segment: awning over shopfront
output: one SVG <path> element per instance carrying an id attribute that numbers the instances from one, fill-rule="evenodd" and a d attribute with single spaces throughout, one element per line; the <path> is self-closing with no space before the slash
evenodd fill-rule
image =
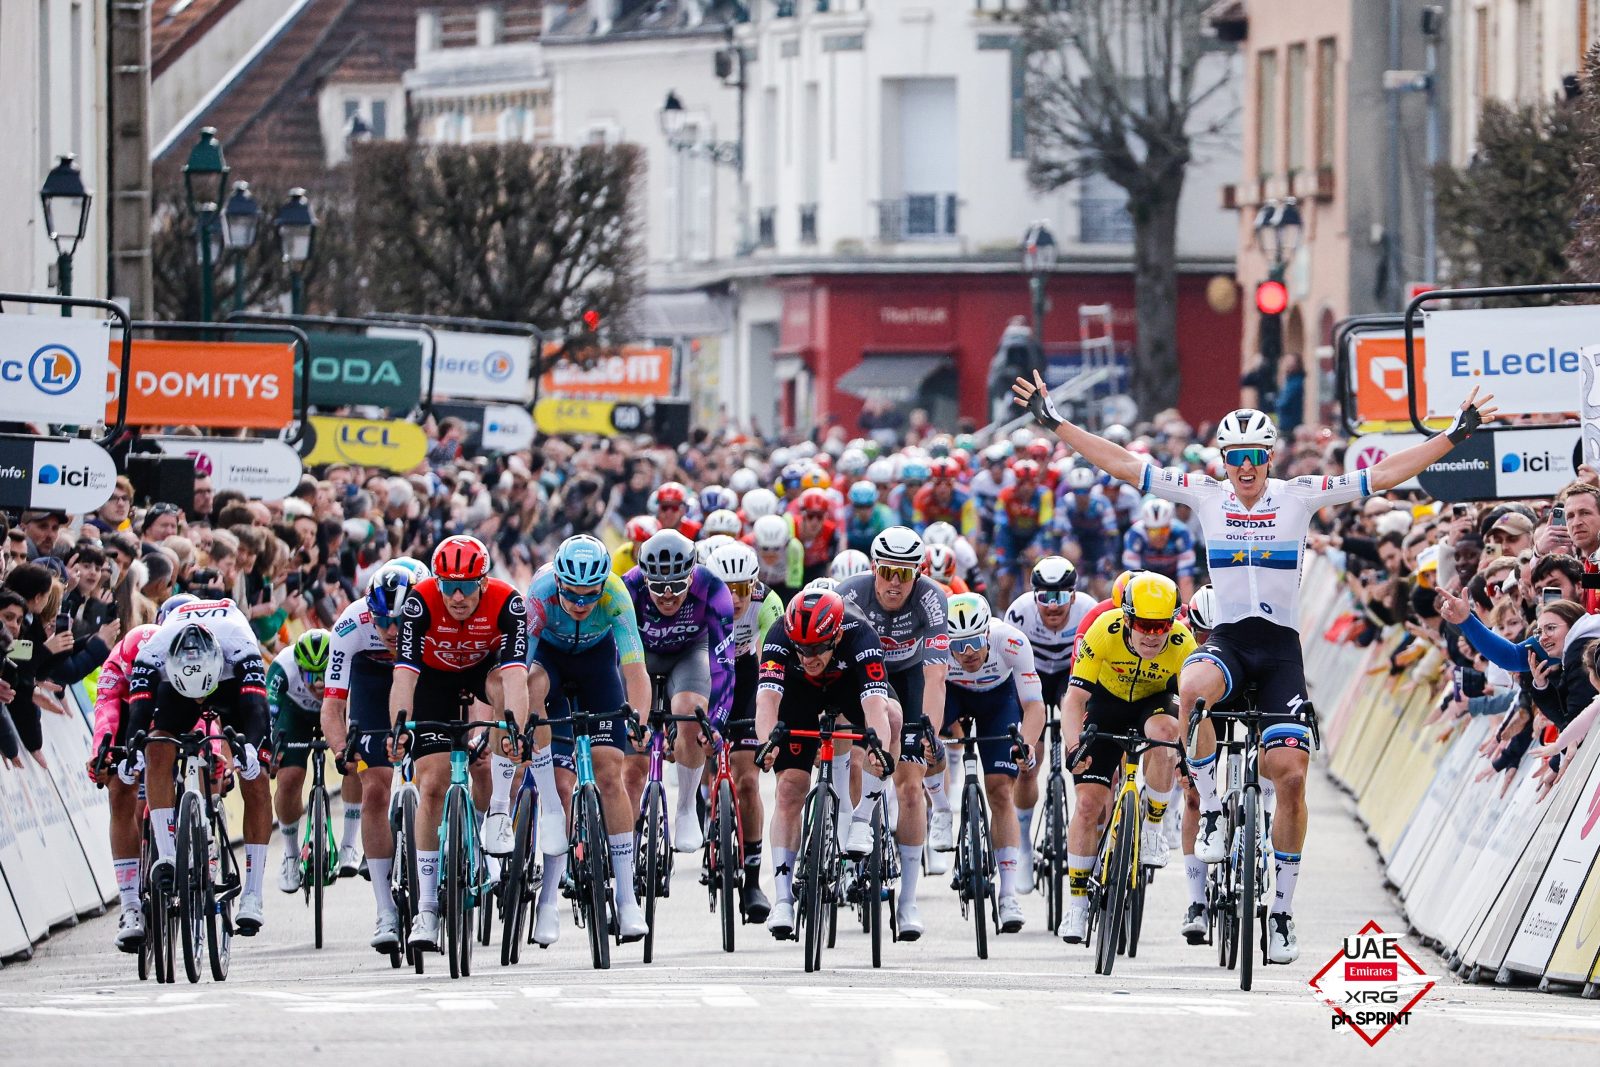
<path id="1" fill-rule="evenodd" d="M 940 353 L 889 354 L 885 353 L 866 353 L 860 363 L 837 380 L 835 388 L 867 400 L 876 400 L 891 404 L 903 404 L 911 401 L 929 377 L 942 370 L 953 368 L 951 355 Z"/>
<path id="2" fill-rule="evenodd" d="M 637 306 L 632 325 L 637 336 L 658 339 L 690 338 L 720 335 L 731 329 L 732 318 L 726 301 L 714 297 L 703 291 L 647 293 Z"/>

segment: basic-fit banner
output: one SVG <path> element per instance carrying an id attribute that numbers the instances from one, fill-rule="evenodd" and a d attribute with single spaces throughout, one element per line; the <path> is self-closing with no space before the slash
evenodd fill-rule
<path id="1" fill-rule="evenodd" d="M 294 346 L 289 344 L 142 340 L 132 341 L 131 375 L 126 423 L 137 426 L 191 425 L 209 428 L 243 428 L 282 429 L 294 418 Z M 105 422 L 115 421 L 121 362 L 120 344 L 110 346 Z"/>
<path id="2" fill-rule="evenodd" d="M 90 425 L 101 421 L 106 410 L 101 389 L 106 380 L 109 321 L 69 318 L 53 315 L 0 314 L 0 420 L 76 425 Z"/>

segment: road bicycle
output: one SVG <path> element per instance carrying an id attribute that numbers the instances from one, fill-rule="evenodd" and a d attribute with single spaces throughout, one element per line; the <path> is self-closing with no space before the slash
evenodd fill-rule
<path id="1" fill-rule="evenodd" d="M 408 720 L 394 725 L 394 744 L 397 752 L 409 747 L 411 737 L 420 729 L 446 736 L 450 741 L 450 774 L 439 831 L 440 850 L 438 907 L 452 979 L 470 975 L 475 908 L 490 886 L 470 791 L 469 762 L 488 745 L 486 732 L 469 744 L 473 732 L 501 728 L 516 736 L 515 726 L 507 720 L 453 721 Z M 413 948 L 413 957 L 421 971 L 421 954 Z"/>
<path id="2" fill-rule="evenodd" d="M 805 972 L 819 971 L 825 942 L 831 948 L 836 934 L 838 905 L 841 895 L 843 868 L 838 836 L 839 799 L 834 790 L 834 741 L 862 742 L 881 767 L 892 769 L 893 763 L 871 728 L 859 733 L 836 730 L 831 717 L 825 717 L 816 730 L 795 730 L 778 722 L 755 758 L 759 766 L 770 750 L 792 738 L 816 738 L 819 742 L 819 772 L 804 801 L 801 846 L 793 878 L 798 904 L 795 937 L 803 942 Z M 886 869 L 885 854 L 889 851 L 886 801 L 880 791 L 870 815 L 874 846 L 862 862 L 862 875 L 858 881 L 859 902 L 865 911 L 863 922 L 870 936 L 873 967 L 881 967 L 882 915 Z"/>
<path id="3" fill-rule="evenodd" d="M 396 948 L 390 952 L 391 967 L 399 968 L 403 959 L 411 963 L 418 974 L 425 972 L 422 953 L 412 951 L 409 944 L 411 928 L 418 910 L 419 879 L 417 866 L 416 827 L 420 797 L 414 781 L 414 762 L 408 757 L 398 761 L 394 774 L 395 783 L 390 794 L 388 818 L 392 849 L 391 892 L 395 904 L 398 936 Z"/>
<path id="4" fill-rule="evenodd" d="M 1049 756 L 1049 768 L 1043 793 L 1042 819 L 1038 819 L 1034 843 L 1023 843 L 1035 851 L 1035 876 L 1046 902 L 1048 928 L 1052 934 L 1058 934 L 1065 904 L 1067 881 L 1067 830 L 1069 823 L 1069 791 L 1063 760 L 1061 722 L 1058 712 L 1052 709 L 1053 715 L 1045 722 L 1045 735 Z"/>
<path id="5" fill-rule="evenodd" d="M 947 743 L 961 747 L 964 781 L 960 809 L 960 827 L 951 887 L 957 891 L 963 918 L 971 917 L 974 922 L 977 956 L 981 959 L 988 959 L 988 936 L 991 924 L 999 932 L 996 892 L 997 869 L 986 797 L 983 789 L 978 746 L 985 743 L 1010 742 L 1019 760 L 1026 751 L 1019 727 L 1014 725 L 1004 735 L 976 736 L 974 719 L 967 717 L 960 720 L 962 736 L 947 739 Z"/>
<path id="6" fill-rule="evenodd" d="M 670 712 L 669 676 L 662 674 L 651 674 L 652 703 L 647 722 L 648 738 L 648 773 L 635 826 L 636 857 L 635 880 L 637 894 L 643 908 L 646 927 L 643 950 L 643 962 L 652 963 L 657 899 L 670 896 L 673 856 L 663 775 L 667 749 L 675 738 L 677 723 L 698 723 L 704 721 L 704 715 L 675 715 Z M 706 723 L 706 737 L 714 736 Z"/>
<path id="7" fill-rule="evenodd" d="M 1219 953 L 1219 965 L 1229 969 L 1238 967 L 1241 990 L 1251 990 L 1257 943 L 1263 965 L 1270 964 L 1266 954 L 1269 905 L 1268 837 L 1267 822 L 1262 809 L 1259 769 L 1262 735 L 1262 714 L 1258 707 L 1258 687 L 1252 686 L 1246 691 L 1243 709 L 1226 711 L 1208 708 L 1204 700 L 1197 700 L 1188 725 L 1191 746 L 1202 721 L 1234 725 L 1244 736 L 1223 736 L 1228 731 L 1217 730 L 1219 761 L 1225 757 L 1226 785 L 1223 795 L 1222 830 L 1230 846 L 1222 863 L 1212 865 L 1208 877 L 1208 907 Z M 1320 729 L 1314 708 L 1307 702 L 1301 705 L 1299 717 L 1310 729 L 1313 750 L 1320 747 Z"/>
<path id="8" fill-rule="evenodd" d="M 231 752 L 243 752 L 243 744 L 231 727 L 223 726 L 220 734 L 213 732 L 218 715 L 209 707 L 202 712 L 200 729 L 173 736 L 136 733 L 127 750 L 138 753 L 153 743 L 171 744 L 175 749 L 174 778 L 180 787 L 176 805 L 174 866 L 170 885 L 159 879 L 152 889 L 153 923 L 147 923 L 147 937 L 153 925 L 165 926 L 157 935 L 164 960 L 157 963 L 158 981 L 175 982 L 175 946 L 181 942 L 185 975 L 190 983 L 198 983 L 206 959 L 214 981 L 226 981 L 231 960 L 231 942 L 235 931 L 231 910 L 243 886 L 232 850 L 220 792 L 213 792 L 217 772 L 213 742 L 225 739 Z"/>
<path id="9" fill-rule="evenodd" d="M 1091 723 L 1082 733 L 1079 744 L 1065 762 L 1075 767 L 1098 741 L 1111 742 L 1123 750 L 1120 761 L 1121 783 L 1113 800 L 1111 814 L 1101 838 L 1089 886 L 1091 902 L 1089 934 L 1096 949 L 1096 973 L 1110 975 L 1119 952 L 1135 955 L 1142 916 L 1143 894 L 1148 878 L 1140 857 L 1143 805 L 1137 783 L 1138 757 L 1149 749 L 1163 747 L 1175 749 L 1182 759 L 1182 741 L 1158 741 L 1139 734 L 1117 734 L 1100 731 Z"/>
<path id="10" fill-rule="evenodd" d="M 163 936 L 166 923 L 158 920 L 159 901 L 151 873 L 157 857 L 157 849 L 142 777 L 138 789 L 141 828 L 139 905 L 145 932 L 136 950 L 138 978 L 145 982 L 154 974 L 158 984 L 168 983 L 173 964 L 170 943 Z M 102 737 L 96 758 L 96 770 L 106 773 L 116 773 L 114 768 L 130 756 L 130 748 L 111 745 L 111 736 Z"/>
<path id="11" fill-rule="evenodd" d="M 529 944 L 533 942 L 531 914 L 535 907 L 543 876 L 537 839 L 538 813 L 538 794 L 531 769 L 523 766 L 512 809 L 514 843 L 513 852 L 503 860 L 498 892 L 501 921 L 501 965 L 508 966 L 519 962 L 525 928 Z M 525 743 L 524 754 L 531 750 Z"/>
<path id="12" fill-rule="evenodd" d="M 711 912 L 720 913 L 721 942 L 724 952 L 732 953 L 735 949 L 737 923 L 736 915 L 745 922 L 750 921 L 737 906 L 736 899 L 744 890 L 745 855 L 742 822 L 731 766 L 732 749 L 724 735 L 713 731 L 703 711 L 697 708 L 697 717 L 704 735 L 713 738 L 715 763 L 710 787 L 709 824 L 702 856 L 701 884 L 707 887 Z M 727 728 L 752 726 L 754 720 L 736 720 L 723 724 Z"/>
<path id="13" fill-rule="evenodd" d="M 307 803 L 307 817 L 299 854 L 301 884 L 305 900 L 313 911 L 314 945 L 319 950 L 324 944 L 324 890 L 337 880 L 339 857 L 330 816 L 330 803 L 325 781 L 325 756 L 329 747 L 319 728 L 313 727 L 312 739 L 306 742 L 281 742 L 278 747 L 280 760 L 283 754 L 295 750 L 307 750 L 307 763 L 311 778 L 311 788 Z"/>

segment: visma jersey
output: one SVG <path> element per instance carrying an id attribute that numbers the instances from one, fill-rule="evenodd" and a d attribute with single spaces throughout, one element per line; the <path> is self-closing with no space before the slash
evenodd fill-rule
<path id="1" fill-rule="evenodd" d="M 1140 490 L 1191 507 L 1203 533 L 1208 566 L 1218 601 L 1219 625 L 1257 616 L 1284 627 L 1297 628 L 1300 575 L 1304 541 L 1312 516 L 1321 508 L 1353 501 L 1371 493 L 1367 469 L 1338 477 L 1310 476 L 1290 480 L 1266 478 L 1265 490 L 1252 508 L 1244 508 L 1231 485 L 1196 473 L 1183 474 L 1146 464 L 1140 479 Z"/>

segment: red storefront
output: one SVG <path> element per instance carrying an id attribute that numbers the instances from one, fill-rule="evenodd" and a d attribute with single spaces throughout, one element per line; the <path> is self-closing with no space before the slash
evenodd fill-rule
<path id="1" fill-rule="evenodd" d="M 786 423 L 840 424 L 855 431 L 864 401 L 851 391 L 862 372 L 840 386 L 840 380 L 865 362 L 919 379 L 923 397 L 982 425 L 988 422 L 987 376 L 1003 330 L 1013 316 L 1029 314 L 1028 280 L 1018 273 L 977 274 L 927 273 L 813 275 L 775 282 L 784 294 L 776 370 L 784 385 L 780 413 Z M 1237 305 L 1222 313 L 1209 306 L 1206 289 L 1215 272 L 1180 273 L 1178 323 L 1182 413 L 1192 422 L 1216 418 L 1237 404 L 1242 321 Z M 1049 305 L 1044 332 L 1045 346 L 1079 342 L 1079 306 L 1111 304 L 1116 344 L 1131 347 L 1136 335 L 1132 274 L 1057 273 L 1049 277 Z M 796 378 L 803 369 L 812 384 L 811 415 L 796 410 Z"/>

